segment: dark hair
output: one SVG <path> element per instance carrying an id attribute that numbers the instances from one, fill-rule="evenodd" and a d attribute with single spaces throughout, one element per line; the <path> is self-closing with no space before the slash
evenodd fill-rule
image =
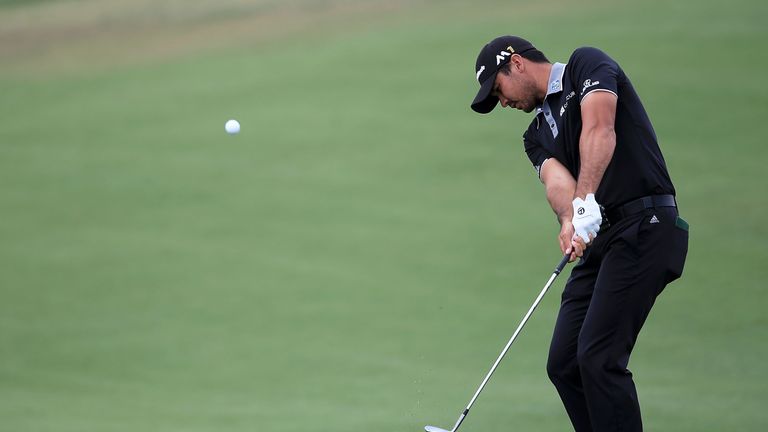
<path id="1" fill-rule="evenodd" d="M 520 54 L 523 57 L 535 63 L 549 63 L 549 61 L 545 55 L 540 51 L 536 49 L 532 49 L 534 50 L 525 51 Z"/>
<path id="2" fill-rule="evenodd" d="M 521 52 L 519 55 L 534 63 L 549 63 L 549 61 L 545 55 L 540 51 L 536 49 Z M 498 70 L 505 75 L 509 75 L 510 71 L 511 63 L 508 62 Z"/>

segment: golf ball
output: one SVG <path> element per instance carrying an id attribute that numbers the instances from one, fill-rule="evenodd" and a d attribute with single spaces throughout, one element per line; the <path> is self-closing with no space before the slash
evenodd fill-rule
<path id="1" fill-rule="evenodd" d="M 228 134 L 236 134 L 240 132 L 240 124 L 237 120 L 231 119 L 225 123 L 225 129 Z"/>

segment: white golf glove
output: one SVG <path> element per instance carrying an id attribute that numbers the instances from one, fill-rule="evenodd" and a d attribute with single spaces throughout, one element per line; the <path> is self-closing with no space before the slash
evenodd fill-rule
<path id="1" fill-rule="evenodd" d="M 585 201 L 578 197 L 572 201 L 573 211 L 573 216 L 572 223 L 575 231 L 574 238 L 581 237 L 587 245 L 590 241 L 589 234 L 592 234 L 593 239 L 596 237 L 602 222 L 600 207 L 595 200 L 594 194 L 587 194 Z"/>

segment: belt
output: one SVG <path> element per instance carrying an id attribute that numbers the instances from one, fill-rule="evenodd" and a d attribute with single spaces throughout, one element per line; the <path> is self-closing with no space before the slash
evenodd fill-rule
<path id="1" fill-rule="evenodd" d="M 642 211 L 649 208 L 660 207 L 676 207 L 676 201 L 674 195 L 652 195 L 639 198 L 614 208 L 605 211 L 605 216 L 609 224 L 614 224 L 628 216 Z"/>

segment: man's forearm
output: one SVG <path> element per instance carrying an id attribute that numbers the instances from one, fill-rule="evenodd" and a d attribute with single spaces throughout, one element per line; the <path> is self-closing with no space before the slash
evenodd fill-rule
<path id="1" fill-rule="evenodd" d="M 613 156 L 616 144 L 616 135 L 614 131 L 617 96 L 612 92 L 595 91 L 586 96 L 581 105 L 583 127 L 579 139 L 580 165 L 574 198 L 586 199 L 587 194 L 596 193 L 605 171 Z"/>
<path id="2" fill-rule="evenodd" d="M 575 193 L 572 198 L 576 197 L 585 198 L 587 194 L 596 192 L 599 186 L 605 171 L 612 158 L 615 149 L 616 141 L 615 133 L 613 128 L 602 127 L 584 131 L 581 136 L 580 143 L 580 170 L 575 189 Z"/>
<path id="3" fill-rule="evenodd" d="M 547 200 L 557 217 L 562 226 L 563 221 L 570 221 L 572 217 L 572 202 L 576 187 L 576 181 L 568 171 L 555 159 L 546 160 L 546 162 L 542 168 L 542 180 L 545 186 Z"/>
<path id="4" fill-rule="evenodd" d="M 546 191 L 547 199 L 552 209 L 557 216 L 558 220 L 561 224 L 565 221 L 570 221 L 573 215 L 572 206 L 572 202 L 576 187 L 576 182 L 567 183 L 566 181 L 547 186 Z"/>

